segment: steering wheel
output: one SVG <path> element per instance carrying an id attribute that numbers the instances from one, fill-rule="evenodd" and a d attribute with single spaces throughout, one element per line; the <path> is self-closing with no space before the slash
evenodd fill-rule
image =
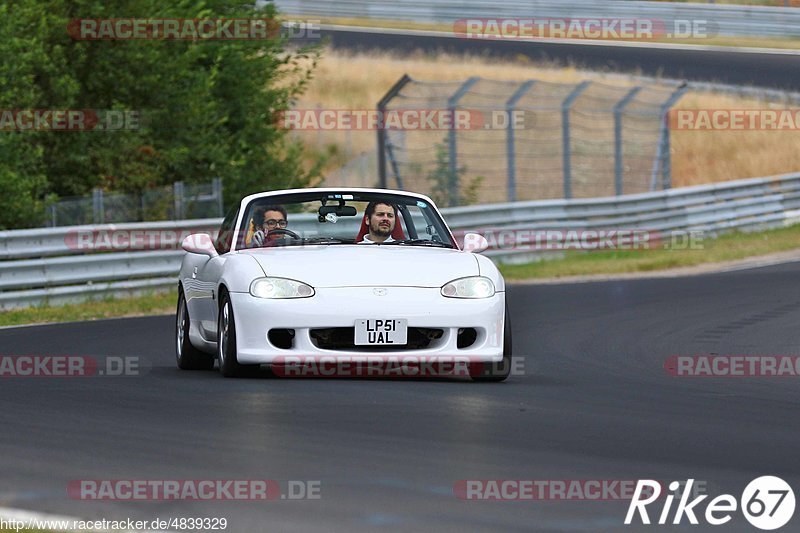
<path id="1" fill-rule="evenodd" d="M 300 240 L 302 238 L 297 234 L 290 230 L 282 228 L 276 228 L 268 231 L 266 237 L 268 238 L 274 235 L 287 235 L 294 239 Z"/>

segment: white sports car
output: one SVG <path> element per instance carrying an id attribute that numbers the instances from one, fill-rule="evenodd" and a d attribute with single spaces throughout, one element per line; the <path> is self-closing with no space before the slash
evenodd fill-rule
<path id="1" fill-rule="evenodd" d="M 402 357 L 459 358 L 470 362 L 470 375 L 477 381 L 502 381 L 508 376 L 511 363 L 511 337 L 503 277 L 490 259 L 476 253 L 486 249 L 486 239 L 474 233 L 464 236 L 472 250 L 462 250 L 433 202 L 424 195 L 381 189 L 321 188 L 267 192 L 247 196 L 226 216 L 215 239 L 203 234 L 189 235 L 181 246 L 188 252 L 182 261 L 178 290 L 176 341 L 177 365 L 182 369 L 212 369 L 216 359 L 223 376 L 238 376 L 253 365 L 274 364 L 291 356 L 314 357 L 391 356 Z"/>

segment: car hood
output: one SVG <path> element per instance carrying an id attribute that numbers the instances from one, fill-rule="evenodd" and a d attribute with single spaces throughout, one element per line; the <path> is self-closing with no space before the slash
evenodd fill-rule
<path id="1" fill-rule="evenodd" d="M 391 286 L 440 287 L 451 280 L 479 274 L 478 262 L 472 254 L 450 249 L 389 245 L 365 245 L 333 245 L 269 248 L 241 251 L 256 259 L 268 276 L 289 278 L 304 282 L 318 288 L 354 286 Z"/>

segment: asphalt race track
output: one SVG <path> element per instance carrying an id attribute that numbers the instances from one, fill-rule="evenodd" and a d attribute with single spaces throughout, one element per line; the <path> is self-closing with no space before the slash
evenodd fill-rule
<path id="1" fill-rule="evenodd" d="M 473 39 L 451 37 L 368 32 L 353 30 L 324 30 L 321 35 L 330 38 L 332 47 L 350 50 L 378 50 L 396 52 L 411 52 L 419 50 L 431 53 L 442 51 L 454 53 L 467 53 L 512 59 L 527 58 L 601 71 L 621 72 L 688 80 L 753 86 L 796 91 L 800 90 L 800 53 L 751 53 L 733 50 L 719 51 L 616 45 L 592 45 L 526 41 Z"/>
<path id="2" fill-rule="evenodd" d="M 227 517 L 230 531 L 663 531 L 669 526 L 622 526 L 628 504 L 620 501 L 465 501 L 454 496 L 454 484 L 466 479 L 631 480 L 650 477 L 661 480 L 703 479 L 711 496 L 729 492 L 738 498 L 748 481 L 763 475 L 779 475 L 797 489 L 800 476 L 799 378 L 683 378 L 670 376 L 663 368 L 666 358 L 674 354 L 800 355 L 800 263 L 745 271 L 685 278 L 538 286 L 515 285 L 508 288 L 516 352 L 524 357 L 524 372 L 501 384 L 478 384 L 466 381 L 294 379 L 262 377 L 238 380 L 224 379 L 216 372 L 179 372 L 173 362 L 173 317 L 150 317 L 0 330 L 0 353 L 7 355 L 56 354 L 139 357 L 153 367 L 138 377 L 4 378 L 0 381 L 0 466 L 0 505 L 89 518 Z M 291 480 L 320 480 L 320 500 L 127 502 L 80 501 L 67 498 L 67 484 L 76 479 L 273 479 L 284 487 Z M 691 530 L 754 531 L 739 512 L 726 527 L 699 526 Z M 798 516 L 784 529 L 797 531 Z"/>

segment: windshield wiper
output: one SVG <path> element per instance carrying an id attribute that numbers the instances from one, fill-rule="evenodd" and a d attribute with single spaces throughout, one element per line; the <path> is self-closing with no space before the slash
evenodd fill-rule
<path id="1" fill-rule="evenodd" d="M 418 245 L 430 246 L 448 248 L 455 248 L 450 244 L 444 242 L 425 239 L 404 239 L 390 242 L 385 242 L 382 244 L 388 244 L 409 245 L 413 246 Z"/>

